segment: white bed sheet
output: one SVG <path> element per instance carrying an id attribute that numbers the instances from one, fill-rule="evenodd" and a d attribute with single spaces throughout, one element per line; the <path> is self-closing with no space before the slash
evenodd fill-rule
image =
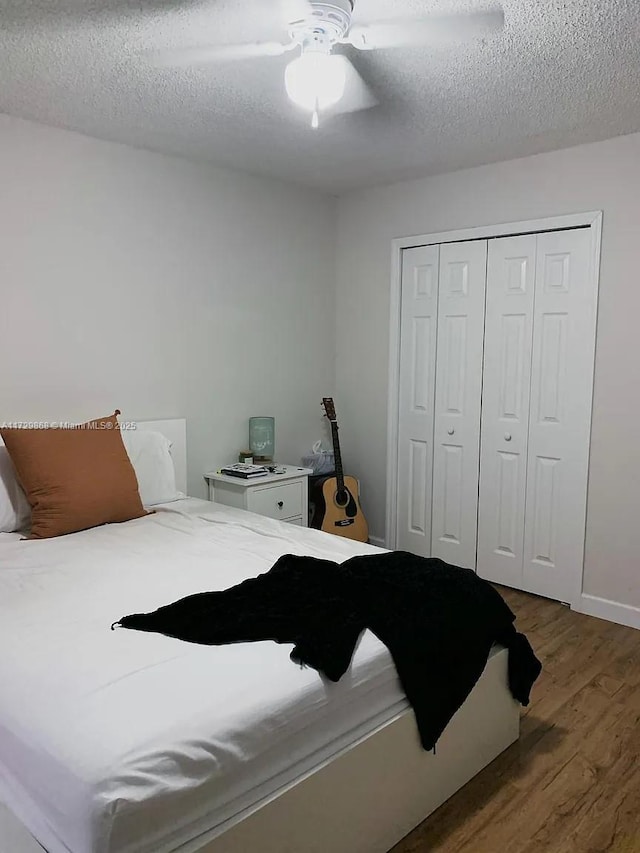
<path id="1" fill-rule="evenodd" d="M 211 647 L 193 645 L 154 634 L 110 629 L 110 623 L 126 613 L 150 610 L 186 595 L 209 589 L 223 589 L 266 570 L 284 553 L 307 554 L 341 561 L 355 554 L 374 553 L 379 549 L 193 498 L 169 504 L 150 517 L 45 541 L 25 541 L 15 534 L 0 534 L 0 797 L 50 853 L 188 853 L 232 825 L 257 806 L 407 708 L 388 650 L 368 631 L 363 636 L 349 671 L 337 685 L 289 661 L 290 646 L 268 642 Z"/>

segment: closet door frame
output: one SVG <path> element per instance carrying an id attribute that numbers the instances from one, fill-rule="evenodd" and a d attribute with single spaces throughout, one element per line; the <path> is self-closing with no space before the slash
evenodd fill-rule
<path id="1" fill-rule="evenodd" d="M 396 548 L 398 525 L 398 455 L 401 322 L 402 253 L 405 249 L 416 248 L 429 245 L 504 237 L 575 228 L 590 228 L 590 258 L 589 273 L 596 301 L 598 292 L 600 265 L 602 222 L 603 215 L 601 210 L 581 213 L 443 232 L 396 238 L 392 242 L 390 302 L 389 374 L 388 383 L 387 462 L 386 523 L 385 547 L 392 549 Z M 579 581 L 575 583 L 568 603 L 579 610 L 582 592 L 582 571 Z M 597 317 L 597 303 L 594 310 L 593 353 L 589 352 L 589 359 L 595 360 L 595 324 Z"/>

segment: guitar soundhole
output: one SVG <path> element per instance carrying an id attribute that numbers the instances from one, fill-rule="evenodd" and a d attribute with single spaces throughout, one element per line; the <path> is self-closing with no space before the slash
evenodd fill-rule
<path id="1" fill-rule="evenodd" d="M 339 507 L 343 508 L 346 507 L 350 500 L 350 496 L 348 491 L 345 490 L 341 492 L 339 490 L 335 495 L 335 504 Z"/>

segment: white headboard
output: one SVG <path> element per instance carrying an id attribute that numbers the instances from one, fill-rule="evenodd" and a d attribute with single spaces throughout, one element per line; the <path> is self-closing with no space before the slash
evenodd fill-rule
<path id="1" fill-rule="evenodd" d="M 146 421 L 136 421 L 137 428 L 142 430 L 146 429 L 160 432 L 172 443 L 171 452 L 174 464 L 176 477 L 176 488 L 187 495 L 187 458 L 186 435 L 186 419 L 168 419 L 170 420 Z"/>

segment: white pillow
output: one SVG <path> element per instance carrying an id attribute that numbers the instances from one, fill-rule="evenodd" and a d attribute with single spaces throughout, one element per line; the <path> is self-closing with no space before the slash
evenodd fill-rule
<path id="1" fill-rule="evenodd" d="M 137 477 L 141 501 L 145 507 L 176 501 L 184 496 L 176 489 L 175 470 L 170 451 L 171 442 L 159 432 L 147 430 L 122 430 L 121 434 L 124 444 Z"/>
<path id="2" fill-rule="evenodd" d="M 0 445 L 0 533 L 9 533 L 26 529 L 30 521 L 31 509 L 25 494 L 17 479 L 14 466 L 5 445 Z"/>

